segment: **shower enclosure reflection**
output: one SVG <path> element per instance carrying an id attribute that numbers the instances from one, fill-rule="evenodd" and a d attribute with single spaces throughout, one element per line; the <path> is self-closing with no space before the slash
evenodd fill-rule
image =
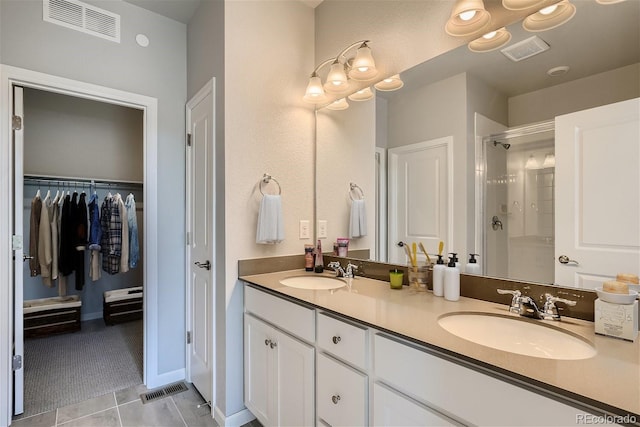
<path id="1" fill-rule="evenodd" d="M 554 283 L 554 181 L 555 165 L 553 121 L 531 126 L 521 127 L 483 137 L 482 158 L 484 175 L 478 175 L 483 196 L 483 224 L 482 259 L 483 273 L 490 276 L 546 283 Z"/>

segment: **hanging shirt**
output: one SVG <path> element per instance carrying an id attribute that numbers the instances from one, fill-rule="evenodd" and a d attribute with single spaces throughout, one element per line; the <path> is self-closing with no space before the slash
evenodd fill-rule
<path id="1" fill-rule="evenodd" d="M 129 269 L 128 261 L 129 255 L 129 241 L 128 226 L 127 213 L 126 208 L 121 196 L 118 192 L 115 197 L 115 202 L 118 206 L 118 210 L 121 221 L 121 245 L 120 264 L 119 273 L 126 273 Z"/>
<path id="2" fill-rule="evenodd" d="M 87 243 L 87 216 L 86 195 L 84 192 L 79 195 L 79 198 L 73 206 L 74 212 L 73 218 L 74 234 L 74 246 L 75 252 L 74 256 L 75 276 L 75 286 L 76 290 L 82 290 L 85 282 L 85 251 Z M 76 195 L 78 193 L 74 193 L 74 200 Z"/>
<path id="3" fill-rule="evenodd" d="M 38 257 L 39 224 L 40 222 L 42 206 L 42 201 L 40 197 L 40 191 L 38 190 L 36 195 L 33 199 L 31 205 L 30 225 L 29 254 L 30 258 L 29 263 L 31 277 L 34 277 L 40 274 L 40 265 Z"/>
<path id="4" fill-rule="evenodd" d="M 118 205 L 114 202 L 114 198 L 109 194 L 104 200 L 101 209 L 101 218 L 100 220 L 102 232 L 101 249 L 103 257 L 102 262 L 102 269 L 109 274 L 116 274 L 119 272 L 122 240 L 122 225 Z"/>
<path id="5" fill-rule="evenodd" d="M 60 199 L 60 195 L 58 191 L 52 203 L 51 210 L 50 224 L 51 232 L 51 244 L 52 248 L 51 252 L 52 256 L 51 267 L 51 280 L 54 281 L 58 278 L 59 267 L 58 265 L 59 243 L 59 219 L 59 209 L 58 204 Z"/>
<path id="6" fill-rule="evenodd" d="M 46 198 L 42 201 L 41 214 L 39 225 L 38 242 L 38 256 L 43 284 L 48 287 L 52 287 L 53 283 L 51 277 L 52 251 L 51 225 L 50 218 L 52 215 L 53 206 L 50 195 L 50 192 L 47 192 Z"/>
<path id="7" fill-rule="evenodd" d="M 101 242 L 102 234 L 99 211 L 97 194 L 94 192 L 91 196 L 88 206 L 89 212 L 89 238 L 90 260 L 90 269 L 89 274 L 92 281 L 96 281 L 101 278 L 100 259 Z"/>
<path id="8" fill-rule="evenodd" d="M 129 235 L 129 267 L 134 269 L 137 265 L 139 260 L 139 248 L 138 233 L 136 209 L 136 205 L 134 195 L 130 193 L 126 199 L 125 205 L 127 209 L 127 216 Z"/>
<path id="9" fill-rule="evenodd" d="M 59 265 L 59 272 L 64 276 L 70 275 L 74 270 L 74 262 L 75 250 L 73 246 L 73 213 L 71 196 L 68 193 L 64 198 L 61 214 L 61 218 L 59 238 L 60 242 Z M 73 194 L 77 196 L 77 192 Z"/>

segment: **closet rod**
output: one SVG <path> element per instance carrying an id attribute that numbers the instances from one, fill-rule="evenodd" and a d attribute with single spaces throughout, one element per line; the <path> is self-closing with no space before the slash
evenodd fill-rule
<path id="1" fill-rule="evenodd" d="M 24 175 L 24 183 L 51 184 L 55 183 L 59 185 L 63 184 L 65 185 L 86 186 L 88 187 L 93 181 L 95 188 L 107 189 L 115 187 L 121 188 L 142 189 L 143 187 L 143 183 L 138 181 L 104 180 L 106 179 L 94 180 L 87 178 L 68 177 L 56 176 L 34 175 Z"/>

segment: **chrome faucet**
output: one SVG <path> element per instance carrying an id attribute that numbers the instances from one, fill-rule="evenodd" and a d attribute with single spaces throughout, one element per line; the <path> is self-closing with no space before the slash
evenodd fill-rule
<path id="1" fill-rule="evenodd" d="M 524 295 L 518 290 L 509 290 L 497 289 L 498 294 L 511 294 L 513 297 L 509 309 L 510 312 L 517 314 L 521 316 L 541 320 L 560 320 L 561 318 L 557 307 L 554 303 L 561 302 L 570 306 L 575 306 L 577 302 L 553 296 L 549 293 L 545 293 L 545 298 L 546 300 L 542 310 L 539 309 L 534 299 L 529 296 Z"/>
<path id="2" fill-rule="evenodd" d="M 333 269 L 336 273 L 336 277 L 342 276 L 344 278 L 354 278 L 354 270 L 358 270 L 358 266 L 355 265 L 349 262 L 344 270 L 338 261 L 333 261 L 328 264 L 328 267 Z"/>

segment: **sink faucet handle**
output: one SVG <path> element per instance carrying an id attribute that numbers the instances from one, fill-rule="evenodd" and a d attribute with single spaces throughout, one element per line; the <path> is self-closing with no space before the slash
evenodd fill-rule
<path id="1" fill-rule="evenodd" d="M 550 303 L 561 302 L 569 306 L 574 306 L 578 303 L 575 301 L 566 299 L 554 296 L 548 293 L 545 294 L 546 302 Z"/>
<path id="2" fill-rule="evenodd" d="M 512 300 L 509 309 L 510 312 L 518 314 L 521 314 L 522 310 L 522 304 L 521 306 L 522 298 L 522 294 L 520 290 L 511 290 L 497 289 L 498 294 L 508 294 L 512 295 Z"/>

